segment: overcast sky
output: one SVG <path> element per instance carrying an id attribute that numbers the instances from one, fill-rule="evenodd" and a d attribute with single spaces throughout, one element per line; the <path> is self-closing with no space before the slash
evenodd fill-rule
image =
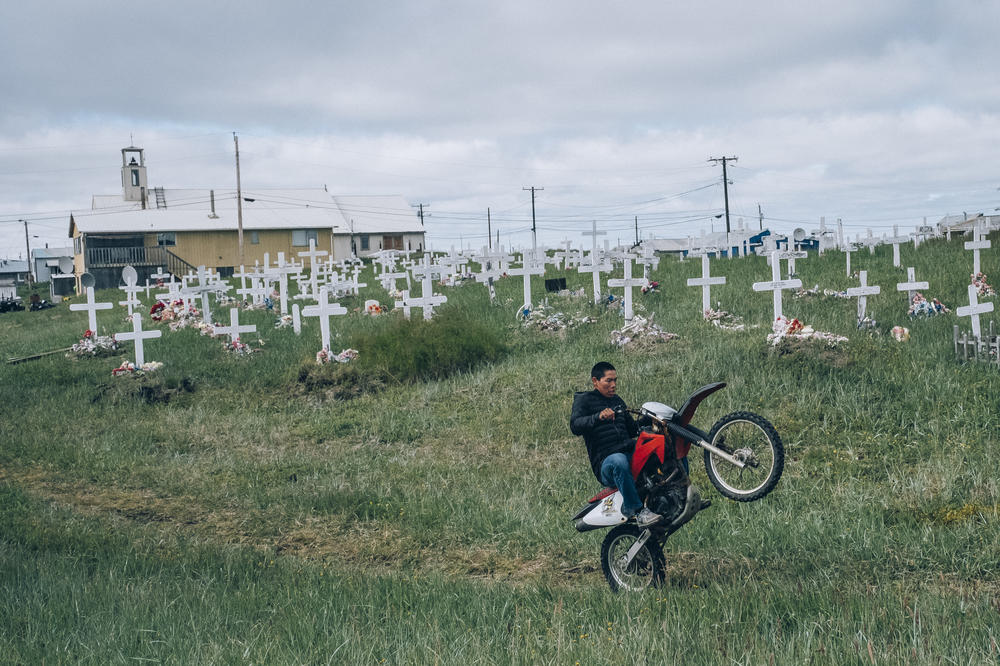
<path id="1" fill-rule="evenodd" d="M 999 206 L 1000 84 L 996 69 L 1000 3 L 976 0 L 759 2 L 685 1 L 409 2 L 88 2 L 55 0 L 5 6 L 0 39 L 0 258 L 24 254 L 24 218 L 36 244 L 66 245 L 69 210 L 88 209 L 93 194 L 120 192 L 120 149 L 132 142 L 145 149 L 150 186 L 235 189 L 233 131 L 239 133 L 243 188 L 324 187 L 337 194 L 400 194 L 412 203 L 427 203 L 429 237 L 435 248 L 484 244 L 488 206 L 504 243 L 530 244 L 531 195 L 521 188 L 537 186 L 536 212 L 541 243 L 576 242 L 594 219 L 613 241 L 631 239 L 636 215 L 643 236 L 682 237 L 725 228 L 721 169 L 710 157 L 737 156 L 729 172 L 731 218 L 757 227 L 759 204 L 766 226 L 785 232 L 843 219 L 848 234 L 912 228 L 947 214 L 990 212 Z"/>

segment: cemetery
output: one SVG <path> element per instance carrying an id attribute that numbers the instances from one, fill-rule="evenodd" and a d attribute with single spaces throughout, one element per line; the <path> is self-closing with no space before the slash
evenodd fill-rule
<path id="1" fill-rule="evenodd" d="M 754 251 L 694 244 L 679 256 L 605 244 L 596 222 L 582 244 L 549 251 L 500 247 L 432 252 L 386 249 L 362 259 L 336 260 L 313 243 L 301 251 L 254 257 L 226 277 L 206 266 L 180 266 L 179 274 L 122 267 L 106 289 L 88 274 L 77 275 L 83 293 L 51 309 L 0 313 L 1 495 L 8 603 L 0 649 L 29 663 L 50 652 L 30 640 L 37 627 L 59 626 L 58 638 L 108 663 L 125 654 L 146 661 L 316 661 L 335 650 L 343 663 L 424 663 L 428 654 L 464 655 L 470 663 L 633 663 L 636 648 L 703 663 L 992 662 L 1000 657 L 1000 483 L 996 449 L 1000 359 L 992 281 L 1000 272 L 996 230 L 980 226 L 967 237 L 926 234 L 834 240 L 825 227 L 808 251 L 765 241 Z M 576 537 L 568 519 L 595 485 L 581 443 L 567 428 L 570 405 L 596 359 L 613 362 L 629 406 L 651 400 L 676 404 L 702 384 L 725 381 L 730 389 L 704 408 L 708 422 L 740 405 L 769 416 L 785 442 L 786 474 L 773 494 L 751 506 L 719 499 L 667 543 L 665 585 L 638 596 L 609 595 L 593 554 L 596 540 Z M 4 299 L 28 301 L 31 291 L 20 285 Z M 16 577 L 35 581 L 31 589 L 9 583 Z"/>

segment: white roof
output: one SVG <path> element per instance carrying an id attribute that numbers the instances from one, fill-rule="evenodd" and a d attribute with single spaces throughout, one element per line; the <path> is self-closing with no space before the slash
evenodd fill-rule
<path id="1" fill-rule="evenodd" d="M 347 234 L 352 233 L 419 233 L 424 231 L 414 211 L 401 196 L 333 196 L 323 189 L 243 190 L 242 218 L 244 230 L 331 228 L 335 234 Z M 142 209 L 140 203 L 124 201 L 121 195 L 94 195 L 91 210 L 73 211 L 73 220 L 81 233 L 111 233 L 185 231 L 236 230 L 238 225 L 235 190 L 215 190 L 215 217 L 211 212 L 211 192 L 207 190 L 183 189 L 164 189 L 163 196 L 166 207 L 156 208 L 157 200 L 155 192 L 149 191 L 146 209 Z"/>

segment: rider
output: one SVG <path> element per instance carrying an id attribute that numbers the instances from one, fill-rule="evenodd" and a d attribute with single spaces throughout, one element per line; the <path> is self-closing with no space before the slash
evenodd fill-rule
<path id="1" fill-rule="evenodd" d="M 638 427 L 626 409 L 626 403 L 616 394 L 617 382 L 616 368 L 608 362 L 599 362 L 592 367 L 591 381 L 595 390 L 575 393 L 570 422 L 570 428 L 574 435 L 583 436 L 585 441 L 592 468 L 599 481 L 608 486 L 617 487 L 623 497 L 622 513 L 628 520 L 634 516 L 638 526 L 644 528 L 655 524 L 662 517 L 644 506 L 640 499 L 631 473 L 629 456 L 639 432 Z"/>

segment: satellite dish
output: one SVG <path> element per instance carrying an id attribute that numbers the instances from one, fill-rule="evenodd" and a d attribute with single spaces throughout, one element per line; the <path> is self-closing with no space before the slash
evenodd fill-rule
<path id="1" fill-rule="evenodd" d="M 132 286 L 136 284 L 138 279 L 138 275 L 136 269 L 130 265 L 125 267 L 122 271 L 122 278 L 126 285 Z"/>
<path id="2" fill-rule="evenodd" d="M 80 279 L 82 287 L 85 289 L 94 287 L 96 283 L 94 276 L 88 272 L 87 272 L 82 275 Z"/>
<path id="3" fill-rule="evenodd" d="M 806 233 L 804 229 L 800 228 L 796 228 L 793 232 L 793 240 L 798 243 L 803 241 L 806 237 Z"/>
<path id="4" fill-rule="evenodd" d="M 66 257 L 60 257 L 58 262 L 60 273 L 65 274 L 70 274 L 73 272 L 74 264 L 73 259 Z"/>

